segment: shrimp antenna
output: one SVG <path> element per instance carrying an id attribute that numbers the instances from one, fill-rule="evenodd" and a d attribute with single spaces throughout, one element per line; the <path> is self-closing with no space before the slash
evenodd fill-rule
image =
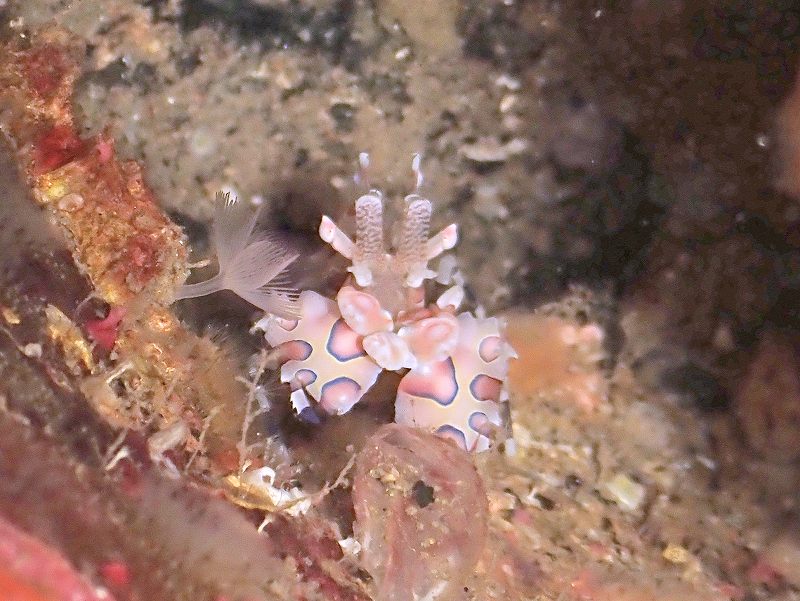
<path id="1" fill-rule="evenodd" d="M 358 156 L 359 167 L 353 177 L 354 181 L 357 185 L 363 185 L 369 188 L 369 163 L 370 165 L 369 153 L 365 152 L 360 152 Z"/>
<path id="2" fill-rule="evenodd" d="M 415 191 L 418 192 L 424 181 L 424 177 L 421 168 L 421 156 L 419 153 L 415 153 L 412 157 L 411 167 L 416 179 L 415 180 Z"/>

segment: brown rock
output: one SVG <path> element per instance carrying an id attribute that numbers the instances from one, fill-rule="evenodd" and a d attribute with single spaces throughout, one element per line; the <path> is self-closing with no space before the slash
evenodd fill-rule
<path id="1" fill-rule="evenodd" d="M 785 336 L 772 330 L 763 334 L 752 360 L 735 396 L 735 409 L 748 444 L 757 452 L 770 460 L 783 462 L 797 460 L 800 456 L 800 367 L 796 346 Z"/>

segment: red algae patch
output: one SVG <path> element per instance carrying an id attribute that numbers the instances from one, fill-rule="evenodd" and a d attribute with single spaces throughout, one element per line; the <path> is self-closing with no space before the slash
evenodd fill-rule
<path id="1" fill-rule="evenodd" d="M 102 601 L 113 601 L 113 597 L 104 590 L 101 596 L 75 570 L 60 553 L 0 518 L 0 597 L 5 601 Z"/>

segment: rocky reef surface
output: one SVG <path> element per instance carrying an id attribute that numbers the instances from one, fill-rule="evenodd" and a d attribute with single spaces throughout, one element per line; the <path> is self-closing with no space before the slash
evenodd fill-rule
<path id="1" fill-rule="evenodd" d="M 563 1 L 366 2 L 359 0 L 83 0 L 0 0 L 3 45 L 0 60 L 0 450 L 0 591 L 21 599 L 404 599 L 429 593 L 429 599 L 722 600 L 800 599 L 797 488 L 800 432 L 799 237 L 797 40 L 800 12 L 793 2 Z M 514 443 L 471 457 L 424 433 L 387 426 L 386 382 L 356 411 L 313 428 L 294 419 L 260 338 L 249 332 L 258 312 L 231 295 L 169 304 L 190 263 L 206 259 L 214 193 L 228 189 L 262 207 L 262 221 L 302 255 L 290 274 L 297 287 L 332 292 L 345 267 L 315 236 L 322 213 L 350 225 L 357 156 L 370 152 L 370 178 L 392 198 L 409 190 L 411 154 L 423 155 L 424 193 L 435 202 L 434 227 L 457 221 L 463 236 L 455 252 L 467 282 L 468 302 L 504 316 L 518 357 L 509 379 Z"/>

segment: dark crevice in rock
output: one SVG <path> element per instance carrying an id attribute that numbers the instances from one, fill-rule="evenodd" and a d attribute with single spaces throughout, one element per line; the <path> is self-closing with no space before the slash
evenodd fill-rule
<path id="1" fill-rule="evenodd" d="M 197 0 L 190 2 L 184 2 L 180 21 L 183 28 L 188 31 L 202 26 L 225 27 L 237 35 L 244 42 L 256 42 L 266 50 L 275 50 L 290 47 L 302 47 L 312 52 L 319 52 L 325 55 L 335 64 L 340 64 L 350 70 L 356 70 L 364 54 L 361 43 L 352 35 L 352 21 L 355 10 L 354 0 L 337 0 L 328 7 L 321 9 L 299 2 L 277 3 L 273 5 L 265 5 L 245 0 Z"/>

